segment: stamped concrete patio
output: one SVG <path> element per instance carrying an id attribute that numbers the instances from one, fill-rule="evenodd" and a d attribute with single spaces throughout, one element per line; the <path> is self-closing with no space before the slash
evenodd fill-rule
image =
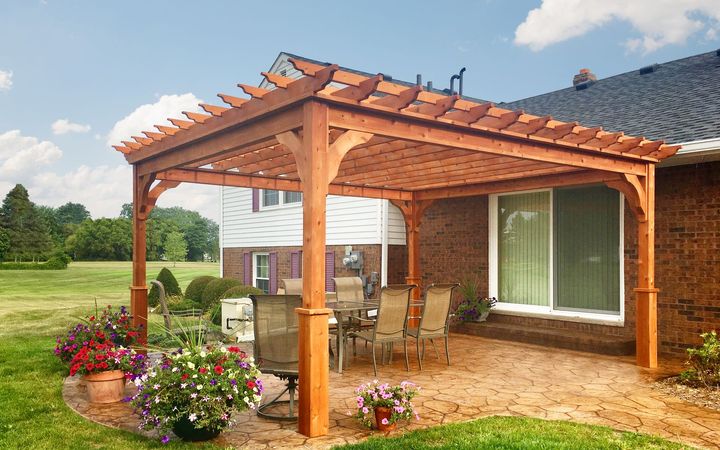
<path id="1" fill-rule="evenodd" d="M 653 389 L 651 385 L 654 380 L 670 373 L 667 369 L 654 371 L 638 368 L 633 358 L 611 357 L 455 334 L 451 336 L 450 346 L 452 366 L 448 367 L 443 359 L 437 360 L 430 347 L 421 373 L 412 352 L 410 357 L 411 371 L 405 372 L 402 354 L 396 349 L 392 365 L 379 366 L 379 380 L 395 383 L 409 379 L 423 388 L 416 402 L 420 420 L 403 426 L 397 432 L 495 415 L 515 415 L 609 426 L 615 429 L 656 435 L 701 448 L 720 448 L 720 412 L 692 405 Z M 374 378 L 368 355 L 360 352 L 363 347 L 358 345 L 359 355 L 341 375 L 330 371 L 330 432 L 326 437 L 308 438 L 295 431 L 296 425 L 263 420 L 251 413 L 237 414 L 237 424 L 217 439 L 219 445 L 243 448 L 326 448 L 339 444 L 356 442 L 372 435 L 348 415 L 353 409 L 355 387 Z M 62 393 L 68 405 L 87 418 L 107 425 L 137 432 L 137 422 L 127 404 L 101 408 L 87 403 L 78 380 L 67 379 Z M 280 385 L 279 380 L 266 380 L 268 392 L 275 392 Z"/>

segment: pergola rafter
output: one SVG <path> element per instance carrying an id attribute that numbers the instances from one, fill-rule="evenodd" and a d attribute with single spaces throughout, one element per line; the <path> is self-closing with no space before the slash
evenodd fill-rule
<path id="1" fill-rule="evenodd" d="M 303 76 L 296 79 L 269 73 L 262 74 L 276 89 L 238 85 L 249 98 L 219 93 L 226 106 L 201 104 L 204 113 L 184 112 L 186 119 L 168 119 L 173 126 L 160 125 L 115 147 L 134 166 L 134 259 L 131 304 L 136 323 L 143 323 L 147 304 L 145 273 L 145 222 L 159 195 L 182 182 L 303 192 L 303 306 L 300 310 L 300 431 L 311 437 L 328 432 L 327 394 L 327 315 L 324 287 L 325 255 L 325 199 L 328 194 L 388 199 L 401 210 L 406 221 L 408 254 L 408 282 L 420 283 L 419 235 L 423 212 L 438 199 L 551 187 L 603 183 L 623 193 L 638 221 L 637 359 L 640 366 L 656 366 L 656 291 L 654 283 L 654 164 L 676 152 L 680 147 L 555 119 L 549 116 L 537 116 L 459 97 L 425 91 L 422 87 L 387 81 L 383 75 L 366 76 L 330 65 L 291 60 Z"/>

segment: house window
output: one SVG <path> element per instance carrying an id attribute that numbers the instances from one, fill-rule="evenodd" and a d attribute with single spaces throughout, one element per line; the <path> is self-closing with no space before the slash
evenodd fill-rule
<path id="1" fill-rule="evenodd" d="M 264 291 L 265 293 L 269 293 L 270 286 L 269 269 L 269 253 L 253 253 L 253 286 Z"/>
<path id="2" fill-rule="evenodd" d="M 302 192 L 292 192 L 272 190 L 267 190 L 265 189 L 261 191 L 261 206 L 264 208 L 277 206 L 294 204 L 302 202 Z"/>
<path id="3" fill-rule="evenodd" d="M 618 192 L 603 186 L 588 186 L 495 195 L 490 197 L 490 254 L 491 260 L 490 293 L 501 301 L 500 309 L 582 317 L 612 316 L 609 321 L 622 321 L 623 306 L 622 251 L 622 198 Z"/>

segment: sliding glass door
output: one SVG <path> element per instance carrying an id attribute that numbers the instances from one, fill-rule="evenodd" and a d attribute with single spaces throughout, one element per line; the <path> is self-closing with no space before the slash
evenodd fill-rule
<path id="1" fill-rule="evenodd" d="M 499 296 L 504 302 L 531 305 L 548 305 L 550 218 L 550 191 L 536 192 L 501 196 L 498 200 L 498 222 Z"/>
<path id="2" fill-rule="evenodd" d="M 542 312 L 604 314 L 617 315 L 621 314 L 622 266 L 622 232 L 621 197 L 618 192 L 604 186 L 586 186 L 491 196 L 491 294 L 496 295 L 501 302 L 516 309 Z"/>

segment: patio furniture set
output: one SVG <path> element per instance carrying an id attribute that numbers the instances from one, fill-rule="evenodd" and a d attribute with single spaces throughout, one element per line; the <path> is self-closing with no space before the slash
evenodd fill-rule
<path id="1" fill-rule="evenodd" d="M 392 357 L 393 343 L 403 343 L 406 370 L 410 370 L 407 343 L 409 338 L 415 338 L 418 362 L 421 370 L 425 349 L 425 340 L 430 340 L 435 348 L 435 338 L 444 338 L 447 363 L 450 364 L 448 341 L 450 310 L 452 295 L 458 284 L 436 284 L 428 286 L 423 302 L 411 302 L 410 294 L 416 285 L 390 285 L 382 288 L 378 300 L 364 299 L 361 279 L 356 277 L 334 278 L 337 292 L 327 294 L 330 299 L 326 305 L 335 315 L 328 320 L 329 334 L 335 336 L 338 359 L 336 367 L 338 373 L 342 373 L 343 365 L 347 365 L 345 347 L 351 338 L 353 345 L 353 355 L 357 353 L 357 339 L 370 344 L 374 371 L 377 377 L 376 345 L 381 344 L 381 362 L 385 364 L 385 352 L 387 348 L 389 363 Z M 284 420 L 295 420 L 294 406 L 298 375 L 298 317 L 294 309 L 301 307 L 302 279 L 285 279 L 277 295 L 253 295 L 254 356 L 261 370 L 265 373 L 274 375 L 286 381 L 285 389 L 258 409 L 258 415 Z M 288 404 L 287 413 L 274 413 L 277 404 Z M 290 400 L 280 400 L 287 393 Z"/>

